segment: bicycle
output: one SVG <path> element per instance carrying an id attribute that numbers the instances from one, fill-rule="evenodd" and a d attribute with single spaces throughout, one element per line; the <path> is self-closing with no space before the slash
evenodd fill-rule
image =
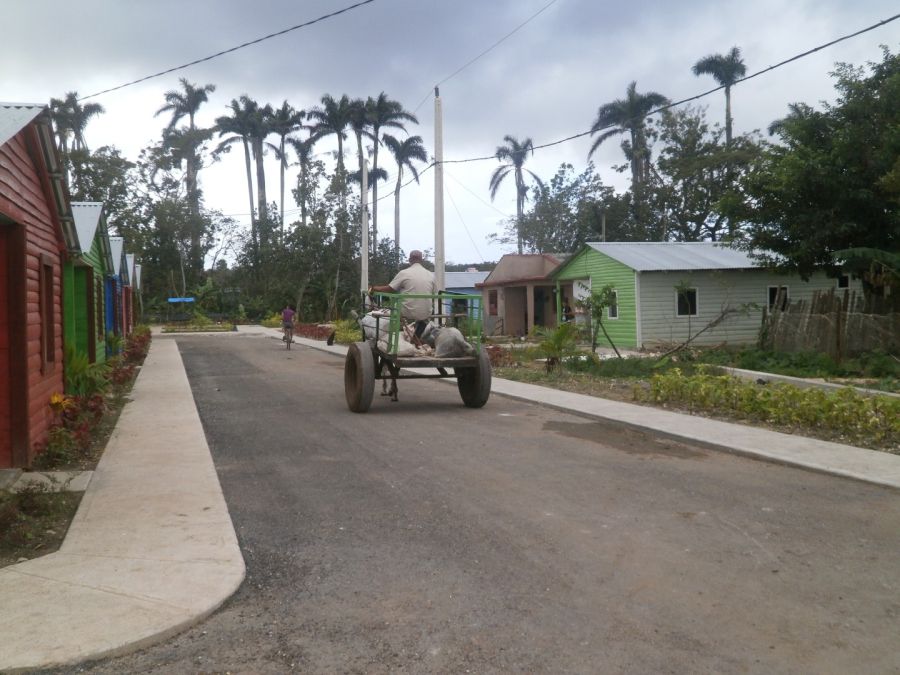
<path id="1" fill-rule="evenodd" d="M 283 325 L 283 340 L 286 344 L 286 349 L 290 351 L 293 338 L 293 325 Z"/>

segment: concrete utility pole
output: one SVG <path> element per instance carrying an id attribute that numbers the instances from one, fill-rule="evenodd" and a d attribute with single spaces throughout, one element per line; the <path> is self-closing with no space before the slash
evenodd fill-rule
<path id="1" fill-rule="evenodd" d="M 435 197 L 434 201 L 435 215 L 435 284 L 437 292 L 442 292 L 445 288 L 444 227 L 443 178 L 442 121 L 442 105 L 438 87 L 435 85 L 435 157 Z"/>
<path id="2" fill-rule="evenodd" d="M 368 289 L 369 285 L 369 242 L 368 219 L 368 203 L 367 199 L 368 185 L 368 160 L 364 159 L 362 169 L 361 192 L 361 292 L 365 293 Z"/>

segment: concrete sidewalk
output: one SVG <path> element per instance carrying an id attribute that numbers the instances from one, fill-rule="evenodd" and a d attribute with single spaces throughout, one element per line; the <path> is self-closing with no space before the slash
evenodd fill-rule
<path id="1" fill-rule="evenodd" d="M 237 589 L 244 577 L 244 566 L 175 340 L 156 339 L 124 411 L 59 553 L 0 569 L 0 671 L 67 664 L 133 650 L 177 633 L 209 615 Z M 587 417 L 608 420 L 693 443 L 900 489 L 900 456 L 588 396 L 494 378 L 492 393 L 545 405 Z M 215 335 L 280 339 L 280 330 L 244 325 L 236 332 Z M 343 357 L 347 347 L 297 337 L 294 342 Z"/>
<path id="2" fill-rule="evenodd" d="M 91 480 L 60 551 L 0 570 L 0 671 L 68 664 L 136 649 L 174 634 L 206 617 L 235 592 L 244 578 L 244 563 L 175 341 L 166 339 L 155 340 L 124 411 Z"/>

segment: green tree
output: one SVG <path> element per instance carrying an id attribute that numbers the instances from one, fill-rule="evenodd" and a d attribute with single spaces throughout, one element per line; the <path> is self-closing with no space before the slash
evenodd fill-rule
<path id="1" fill-rule="evenodd" d="M 607 308 L 617 305 L 617 296 L 615 286 L 611 284 L 606 284 L 600 289 L 592 291 L 590 295 L 576 301 L 576 305 L 583 309 L 590 318 L 591 322 L 591 352 L 596 352 L 599 340 L 598 328 L 600 329 L 619 359 L 623 358 L 609 335 L 603 322 L 603 315 Z"/>
<path id="2" fill-rule="evenodd" d="M 371 136 L 374 142 L 372 160 L 373 172 L 377 173 L 379 167 L 378 156 L 379 147 L 383 140 L 382 130 L 386 128 L 405 130 L 404 122 L 410 122 L 418 125 L 418 119 L 412 114 L 405 110 L 399 102 L 391 99 L 382 91 L 375 99 L 369 97 L 366 104 L 371 128 Z M 373 195 L 372 222 L 373 240 L 377 246 L 378 223 L 378 195 L 377 182 L 373 186 Z"/>
<path id="3" fill-rule="evenodd" d="M 576 174 L 571 164 L 563 163 L 549 182 L 535 190 L 532 208 L 523 215 L 520 229 L 512 219 L 502 235 L 491 237 L 495 241 L 504 244 L 513 243 L 521 230 L 524 251 L 532 253 L 565 253 L 575 251 L 587 241 L 600 241 L 604 233 L 604 222 L 606 239 L 621 240 L 626 237 L 622 227 L 627 215 L 627 205 L 623 204 L 612 188 L 604 185 L 591 164 L 580 174 Z"/>
<path id="4" fill-rule="evenodd" d="M 302 128 L 302 123 L 306 116 L 305 112 L 301 110 L 296 110 L 285 100 L 280 108 L 274 110 L 269 119 L 270 132 L 278 137 L 279 141 L 277 145 L 267 143 L 268 147 L 272 149 L 279 162 L 280 172 L 280 224 L 282 237 L 284 234 L 284 211 L 285 177 L 288 161 L 286 150 L 286 142 L 288 137 Z"/>
<path id="5" fill-rule="evenodd" d="M 524 178 L 524 171 L 530 175 L 539 188 L 543 186 L 541 179 L 533 172 L 523 167 L 529 153 L 533 153 L 533 143 L 531 138 L 526 138 L 522 141 L 510 135 L 506 135 L 503 139 L 506 145 L 498 146 L 494 156 L 503 164 L 495 169 L 490 179 L 491 200 L 493 200 L 500 186 L 506 177 L 511 173 L 514 177 L 516 191 L 517 225 L 518 230 L 517 243 L 517 250 L 520 255 L 523 251 L 523 242 L 521 228 L 525 202 L 528 191 Z"/>
<path id="6" fill-rule="evenodd" d="M 731 87 L 746 74 L 746 67 L 741 56 L 741 50 L 735 45 L 727 54 L 712 54 L 698 60 L 692 68 L 693 75 L 698 76 L 705 74 L 711 75 L 724 89 L 726 104 L 725 134 L 727 147 L 731 146 L 733 135 L 732 131 L 731 96 Z"/>
<path id="7" fill-rule="evenodd" d="M 868 64 L 868 70 L 839 63 L 834 73 L 838 95 L 834 104 L 824 104 L 821 111 L 802 104 L 792 106 L 790 114 L 773 127 L 783 144 L 772 147 L 763 160 L 763 166 L 745 180 L 750 197 L 748 244 L 756 256 L 767 263 L 796 271 L 805 279 L 819 268 L 834 276 L 841 272 L 841 251 L 867 249 L 896 254 L 900 249 L 900 118 L 900 56 L 885 48 L 882 62 Z M 886 294 L 893 277 L 879 273 L 873 257 L 846 256 L 845 267 L 862 278 L 869 293 Z"/>
<path id="8" fill-rule="evenodd" d="M 687 107 L 681 109 L 663 111 L 659 127 L 660 150 L 652 178 L 645 189 L 659 228 L 655 238 L 662 240 L 690 241 L 719 240 L 734 235 L 731 225 L 737 221 L 730 217 L 735 203 L 743 199 L 737 180 L 747 174 L 755 164 L 761 151 L 758 140 L 750 136 L 740 136 L 728 145 L 722 145 L 722 131 L 720 126 L 709 127 L 703 109 Z"/>
<path id="9" fill-rule="evenodd" d="M 313 152 L 314 145 L 317 138 L 311 134 L 307 139 L 287 138 L 287 142 L 294 150 L 297 156 L 297 165 L 299 169 L 297 181 L 297 187 L 294 191 L 295 199 L 301 211 L 301 226 L 307 226 L 308 209 L 314 189 L 313 184 L 310 179 L 312 174 Z"/>
<path id="10" fill-rule="evenodd" d="M 82 105 L 79 101 L 77 92 L 66 92 L 63 99 L 52 98 L 50 102 L 51 116 L 55 123 L 63 154 L 69 154 L 68 139 L 71 135 L 73 142 L 73 149 L 87 152 L 88 148 L 84 136 L 88 122 L 94 117 L 105 112 L 104 108 L 101 104 L 92 102 Z"/>
<path id="11" fill-rule="evenodd" d="M 244 95 L 238 100 L 233 98 L 229 105 L 232 114 L 216 118 L 215 122 L 217 131 L 220 138 L 225 137 L 218 145 L 216 153 L 229 152 L 232 144 L 240 142 L 244 150 L 246 176 L 248 191 L 251 222 L 251 240 L 258 248 L 258 241 L 257 222 L 255 212 L 251 152 L 251 135 L 253 131 L 253 117 L 254 111 L 258 106 L 248 96 Z"/>
<path id="12" fill-rule="evenodd" d="M 597 114 L 591 128 L 591 135 L 600 134 L 594 141 L 588 155 L 589 159 L 605 140 L 621 134 L 628 134 L 628 139 L 622 142 L 621 146 L 631 166 L 632 180 L 632 192 L 637 195 L 640 186 L 649 178 L 650 149 L 647 134 L 646 118 L 652 110 L 669 102 L 664 95 L 654 92 L 641 94 L 636 91 L 636 81 L 628 85 L 625 98 L 601 105 L 598 109 Z"/>
<path id="13" fill-rule="evenodd" d="M 401 141 L 389 134 L 385 133 L 381 136 L 384 143 L 393 157 L 397 166 L 397 178 L 394 193 L 394 251 L 395 269 L 399 269 L 401 261 L 400 232 L 400 194 L 404 169 L 408 169 L 417 183 L 419 182 L 419 173 L 414 162 L 426 162 L 428 157 L 421 137 L 417 135 L 408 137 Z"/>
<path id="14" fill-rule="evenodd" d="M 200 196 L 198 186 L 198 175 L 202 162 L 196 151 L 201 143 L 195 121 L 196 114 L 202 104 L 208 101 L 208 94 L 215 91 L 215 85 L 209 84 L 198 87 L 192 84 L 184 77 L 179 80 L 184 91 L 170 90 L 164 94 L 166 104 L 156 111 L 155 116 L 165 113 L 171 113 L 171 119 L 164 131 L 164 140 L 178 138 L 174 133 L 178 122 L 186 116 L 188 120 L 188 134 L 182 134 L 181 139 L 188 138 L 187 143 L 181 142 L 181 148 L 193 148 L 194 152 L 189 151 L 185 154 L 187 199 L 193 215 L 200 215 Z"/>

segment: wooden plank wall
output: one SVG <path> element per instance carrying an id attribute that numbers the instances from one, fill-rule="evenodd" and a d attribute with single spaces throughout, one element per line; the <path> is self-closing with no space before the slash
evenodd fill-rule
<path id="1" fill-rule="evenodd" d="M 20 448 L 13 453 L 12 464 L 20 465 L 29 463 L 36 447 L 45 441 L 52 418 L 49 402 L 51 395 L 63 390 L 63 358 L 61 273 L 61 247 L 47 195 L 43 190 L 38 161 L 38 141 L 30 125 L 0 148 L 0 213 L 25 227 L 24 246 L 24 317 L 10 317 L 10 322 L 24 326 L 26 345 L 24 356 L 26 367 L 24 393 L 26 404 L 22 409 L 27 420 L 19 420 L 27 429 L 27 447 L 24 456 Z M 51 360 L 45 363 L 42 354 L 40 276 L 42 255 L 50 257 L 52 277 L 52 324 L 54 348 Z M 12 382 L 14 389 L 22 383 Z"/>

